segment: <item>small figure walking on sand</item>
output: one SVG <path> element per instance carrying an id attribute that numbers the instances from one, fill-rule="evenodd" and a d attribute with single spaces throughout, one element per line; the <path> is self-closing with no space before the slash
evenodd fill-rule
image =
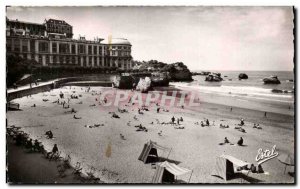
<path id="1" fill-rule="evenodd" d="M 176 122 L 175 121 L 175 119 L 174 115 L 171 119 L 172 123 Z"/>
<path id="2" fill-rule="evenodd" d="M 160 110 L 160 109 L 158 106 L 157 111 L 158 114 Z"/>
<path id="3" fill-rule="evenodd" d="M 179 126 L 180 122 L 180 119 L 178 117 L 177 119 L 177 123 Z"/>
<path id="4" fill-rule="evenodd" d="M 267 117 L 267 112 L 265 112 L 264 115 L 264 117 Z"/>
<path id="5" fill-rule="evenodd" d="M 232 111 L 232 106 L 230 109 L 231 113 Z"/>

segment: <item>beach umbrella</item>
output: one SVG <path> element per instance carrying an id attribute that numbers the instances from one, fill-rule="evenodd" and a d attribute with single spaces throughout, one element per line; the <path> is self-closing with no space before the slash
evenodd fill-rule
<path id="1" fill-rule="evenodd" d="M 278 160 L 282 163 L 285 164 L 285 168 L 284 173 L 285 173 L 287 165 L 288 166 L 294 166 L 294 155 L 292 154 L 280 154 L 282 155 L 278 156 Z"/>

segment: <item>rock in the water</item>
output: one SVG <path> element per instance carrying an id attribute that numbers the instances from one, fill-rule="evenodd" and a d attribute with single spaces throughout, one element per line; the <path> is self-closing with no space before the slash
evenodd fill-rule
<path id="1" fill-rule="evenodd" d="M 215 82 L 219 82 L 223 80 L 221 77 L 221 74 L 219 73 L 217 74 L 208 74 L 210 75 L 206 76 L 205 81 Z"/>
<path id="2" fill-rule="evenodd" d="M 145 79 L 141 78 L 140 79 L 136 87 L 136 90 L 139 91 L 144 92 L 148 92 L 150 90 L 151 86 L 151 79 L 149 77 L 145 77 Z"/>
<path id="3" fill-rule="evenodd" d="M 277 76 L 271 76 L 267 78 L 264 78 L 263 80 L 264 84 L 280 84 L 281 83 Z"/>
<path id="4" fill-rule="evenodd" d="M 244 73 L 240 73 L 238 77 L 240 80 L 243 79 L 248 79 L 248 75 Z"/>

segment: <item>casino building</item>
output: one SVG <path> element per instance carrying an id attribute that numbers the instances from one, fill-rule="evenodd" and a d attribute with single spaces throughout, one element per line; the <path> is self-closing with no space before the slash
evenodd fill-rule
<path id="1" fill-rule="evenodd" d="M 92 40 L 86 40 L 85 37 L 79 37 L 79 39 L 73 39 L 73 27 L 66 22 L 62 20 L 48 19 L 42 24 L 19 21 L 6 19 L 6 50 L 8 55 L 14 55 L 31 60 L 35 60 L 43 66 L 54 67 L 79 67 L 102 68 L 116 68 L 124 70 L 130 69 L 133 67 L 133 63 L 131 53 L 131 44 L 127 39 L 119 38 L 110 38 L 106 40 L 99 38 Z"/>

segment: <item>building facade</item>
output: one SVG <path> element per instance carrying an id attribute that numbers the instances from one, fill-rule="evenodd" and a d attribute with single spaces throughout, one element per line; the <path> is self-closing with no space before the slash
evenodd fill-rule
<path id="1" fill-rule="evenodd" d="M 72 26 L 68 28 L 69 33 L 63 32 L 63 30 L 50 30 L 48 26 L 42 27 L 40 28 L 39 32 L 34 31 L 30 31 L 30 25 L 26 25 L 26 22 L 20 22 L 23 24 L 10 24 L 13 22 L 7 21 L 6 36 L 6 49 L 8 55 L 14 55 L 31 60 L 34 60 L 41 64 L 41 66 L 56 67 L 64 66 L 65 67 L 73 67 L 108 68 L 116 68 L 124 70 L 130 69 L 133 67 L 133 63 L 131 53 L 131 48 L 132 46 L 127 39 L 119 38 L 112 38 L 108 40 L 99 39 L 91 41 L 81 37 L 78 39 L 73 39 Z M 48 19 L 49 25 L 52 19 Z M 55 28 L 53 25 L 49 27 Z M 63 23 L 67 24 L 66 22 L 62 21 Z"/>

